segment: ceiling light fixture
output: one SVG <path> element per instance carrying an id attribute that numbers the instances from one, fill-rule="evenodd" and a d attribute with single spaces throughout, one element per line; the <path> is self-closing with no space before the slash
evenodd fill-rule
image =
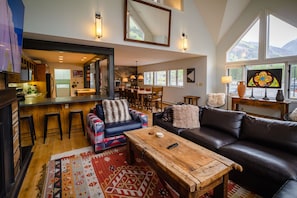
<path id="1" fill-rule="evenodd" d="M 95 34 L 97 38 L 101 38 L 102 36 L 102 19 L 101 15 L 96 13 L 95 16 Z"/>

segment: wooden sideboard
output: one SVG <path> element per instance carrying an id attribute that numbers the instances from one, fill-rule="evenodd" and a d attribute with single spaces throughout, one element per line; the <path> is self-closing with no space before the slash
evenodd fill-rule
<path id="1" fill-rule="evenodd" d="M 263 115 L 258 113 L 254 113 L 248 112 L 247 113 L 258 116 L 270 118 L 279 119 L 283 119 L 285 115 L 289 113 L 291 108 L 292 109 L 295 108 L 296 103 L 291 105 L 291 102 L 287 101 L 283 101 L 281 102 L 274 100 L 253 99 L 247 98 L 246 98 L 232 97 L 232 110 L 242 110 L 238 107 L 241 105 L 257 107 L 266 108 L 272 109 L 280 112 L 280 116 L 278 117 L 271 116 L 267 115 Z"/>

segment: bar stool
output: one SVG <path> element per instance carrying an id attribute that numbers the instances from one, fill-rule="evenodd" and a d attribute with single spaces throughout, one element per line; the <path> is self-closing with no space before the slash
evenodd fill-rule
<path id="1" fill-rule="evenodd" d="M 35 126 L 34 128 L 33 115 L 31 114 L 27 115 L 24 115 L 20 116 L 20 120 L 27 120 L 29 125 L 29 128 L 31 136 L 32 143 L 34 146 L 34 138 L 36 141 Z"/>
<path id="2" fill-rule="evenodd" d="M 78 113 L 79 115 L 80 113 L 81 123 L 84 135 L 85 137 L 85 129 L 83 117 L 83 111 L 80 109 L 76 109 L 78 110 L 71 110 L 69 113 L 69 139 L 71 134 L 72 121 L 73 115 Z"/>
<path id="3" fill-rule="evenodd" d="M 48 112 L 50 113 L 46 113 L 44 119 L 44 144 L 47 136 L 48 123 L 48 119 L 49 117 L 53 117 L 56 116 L 58 121 L 60 133 L 61 141 L 62 139 L 62 131 L 61 122 L 60 113 L 58 112 Z"/>

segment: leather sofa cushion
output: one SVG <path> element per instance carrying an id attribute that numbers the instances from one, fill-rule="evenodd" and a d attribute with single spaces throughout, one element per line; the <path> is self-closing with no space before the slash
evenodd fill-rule
<path id="1" fill-rule="evenodd" d="M 230 134 L 226 133 L 222 133 L 219 131 L 215 129 L 206 127 L 199 127 L 201 128 L 189 129 L 185 130 L 180 133 L 180 136 L 185 138 L 209 149 L 215 151 L 221 147 L 237 141 L 237 139 Z"/>
<path id="2" fill-rule="evenodd" d="M 271 148 L 253 142 L 243 141 L 240 140 L 232 144 L 227 145 L 220 148 L 219 153 L 228 158 L 242 165 L 243 167 L 243 171 L 245 171 L 259 175 L 264 176 L 262 177 L 271 178 L 272 182 L 283 183 L 288 179 L 297 179 L 297 156 L 280 150 L 277 148 Z"/>
<path id="3" fill-rule="evenodd" d="M 286 181 L 273 197 L 274 198 L 296 198 L 297 196 L 297 181 L 293 180 L 290 180 Z"/>
<path id="4" fill-rule="evenodd" d="M 157 125 L 175 134 L 179 135 L 180 133 L 181 132 L 185 130 L 184 128 L 178 128 L 173 126 L 173 122 L 166 122 L 162 120 L 163 119 L 157 117 L 153 117 L 153 125 Z M 157 116 L 156 113 L 155 116 Z"/>
<path id="5" fill-rule="evenodd" d="M 138 121 L 133 120 L 129 120 L 129 121 L 118 122 L 112 123 L 105 123 L 105 138 L 108 137 L 110 137 L 122 134 L 125 131 L 127 131 L 142 128 L 142 123 Z"/>
<path id="6" fill-rule="evenodd" d="M 240 139 L 243 139 L 257 142 L 259 144 L 265 144 L 266 146 L 273 147 L 291 152 L 297 154 L 297 122 L 284 121 L 268 119 L 249 116 L 248 115 L 243 118 L 242 130 L 241 134 Z"/>
<path id="7" fill-rule="evenodd" d="M 200 126 L 205 126 L 217 129 L 223 132 L 229 133 L 231 135 L 237 138 L 238 138 L 240 133 L 242 120 L 245 114 L 244 112 L 235 111 L 227 110 L 212 108 L 203 108 L 202 114 L 201 117 Z"/>
<path id="8" fill-rule="evenodd" d="M 103 108 L 102 104 L 98 104 L 97 103 L 96 108 L 95 114 L 103 121 L 105 120 Z"/>

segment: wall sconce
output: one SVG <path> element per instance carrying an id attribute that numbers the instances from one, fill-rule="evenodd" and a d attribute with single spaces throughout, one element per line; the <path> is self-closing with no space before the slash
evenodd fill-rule
<path id="1" fill-rule="evenodd" d="M 95 34 L 97 38 L 101 38 L 102 36 L 102 19 L 101 15 L 96 13 L 95 16 Z"/>
<path id="2" fill-rule="evenodd" d="M 184 33 L 182 33 L 182 48 L 185 52 L 188 48 L 188 38 L 186 34 Z"/>

